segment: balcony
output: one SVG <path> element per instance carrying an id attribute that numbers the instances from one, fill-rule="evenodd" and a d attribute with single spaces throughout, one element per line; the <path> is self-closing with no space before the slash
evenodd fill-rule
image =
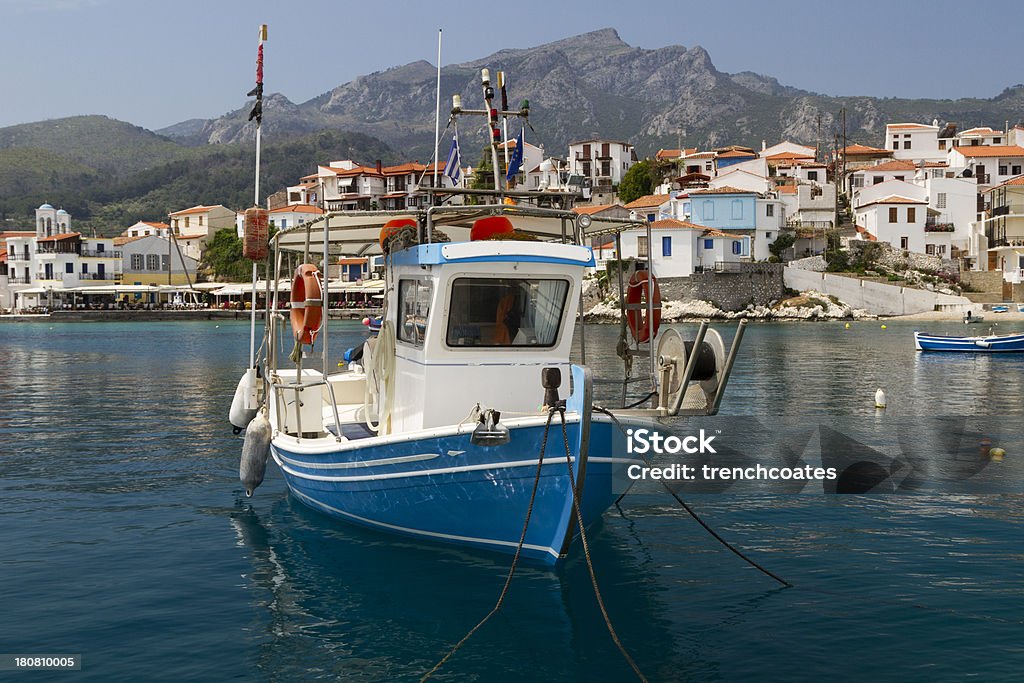
<path id="1" fill-rule="evenodd" d="M 122 277 L 122 273 L 79 273 L 79 279 L 83 281 L 102 281 L 106 282 L 113 281 L 120 281 Z"/>
<path id="2" fill-rule="evenodd" d="M 118 251 L 106 251 L 98 250 L 82 249 L 80 252 L 80 256 L 85 257 L 105 258 L 112 259 L 120 259 L 122 256 L 122 252 Z"/>
<path id="3" fill-rule="evenodd" d="M 955 227 L 952 223 L 926 222 L 924 229 L 926 233 L 950 233 L 955 231 Z"/>
<path id="4" fill-rule="evenodd" d="M 986 185 L 990 183 L 991 178 L 991 174 L 985 173 L 977 173 L 976 176 L 978 184 Z"/>

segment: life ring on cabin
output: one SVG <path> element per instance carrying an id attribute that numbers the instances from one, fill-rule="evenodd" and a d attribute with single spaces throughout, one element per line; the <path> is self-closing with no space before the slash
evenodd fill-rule
<path id="1" fill-rule="evenodd" d="M 313 344 L 315 338 L 320 330 L 323 311 L 323 296 L 320 284 L 318 268 L 311 264 L 302 264 L 296 270 L 292 285 L 290 303 L 290 315 L 291 325 L 297 342 L 304 344 Z"/>
<path id="2" fill-rule="evenodd" d="M 627 304 L 626 317 L 628 326 L 632 335 L 637 342 L 644 343 L 657 335 L 660 326 L 661 316 L 661 300 L 660 289 L 656 278 L 645 270 L 637 270 L 629 280 L 625 299 Z M 647 315 L 650 308 L 651 319 L 649 324 Z"/>

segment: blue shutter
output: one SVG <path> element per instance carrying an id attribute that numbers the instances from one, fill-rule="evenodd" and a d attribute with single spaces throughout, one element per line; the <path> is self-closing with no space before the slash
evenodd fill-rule
<path id="1" fill-rule="evenodd" d="M 706 250 L 713 250 L 714 246 L 714 240 L 709 238 L 704 240 L 704 247 L 702 247 Z"/>
<path id="2" fill-rule="evenodd" d="M 672 255 L 672 240 L 671 236 L 662 236 L 662 255 L 667 257 Z"/>

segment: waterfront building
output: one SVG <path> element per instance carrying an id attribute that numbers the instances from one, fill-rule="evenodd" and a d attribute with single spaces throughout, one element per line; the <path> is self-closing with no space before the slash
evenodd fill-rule
<path id="1" fill-rule="evenodd" d="M 1024 173 L 1024 147 L 1016 145 L 966 145 L 962 144 L 948 151 L 948 166 L 958 176 L 975 178 L 981 192 L 990 187 L 998 185 Z"/>
<path id="2" fill-rule="evenodd" d="M 650 267 L 657 277 L 687 277 L 696 272 L 717 270 L 722 271 L 749 259 L 750 249 L 750 236 L 724 232 L 688 222 L 670 218 L 653 221 L 650 225 L 649 240 L 647 228 L 635 228 L 621 232 L 622 259 L 636 259 L 644 267 Z"/>
<path id="3" fill-rule="evenodd" d="M 197 272 L 198 260 L 179 252 L 169 238 L 155 235 L 137 237 L 125 237 L 113 238 L 114 245 L 121 253 L 122 284 L 131 285 L 184 285 L 197 282 Z"/>
<path id="4" fill-rule="evenodd" d="M 222 205 L 199 205 L 171 213 L 169 217 L 171 230 L 176 240 L 187 256 L 199 260 L 207 242 L 218 230 L 229 229 L 237 231 L 238 217 L 236 212 Z"/>
<path id="5" fill-rule="evenodd" d="M 990 207 L 983 219 L 979 221 L 979 229 L 984 238 L 985 248 L 984 268 L 991 271 L 1001 270 L 1003 274 L 1004 288 L 1004 296 L 1014 294 L 1024 283 L 1024 174 L 986 190 Z M 1022 300 L 1015 296 L 1014 300 Z"/>

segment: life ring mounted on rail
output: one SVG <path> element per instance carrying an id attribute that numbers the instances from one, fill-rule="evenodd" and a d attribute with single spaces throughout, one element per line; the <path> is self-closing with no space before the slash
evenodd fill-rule
<path id="1" fill-rule="evenodd" d="M 646 270 L 638 270 L 633 274 L 628 283 L 626 295 L 626 317 L 628 326 L 632 335 L 637 342 L 644 343 L 649 341 L 657 335 L 661 320 L 661 300 L 660 289 L 656 278 Z M 648 322 L 648 313 L 649 309 L 652 314 Z"/>
<path id="2" fill-rule="evenodd" d="M 313 264 L 302 264 L 296 270 L 292 285 L 290 303 L 290 315 L 291 325 L 297 342 L 312 345 L 321 328 L 324 301 L 318 269 Z"/>

